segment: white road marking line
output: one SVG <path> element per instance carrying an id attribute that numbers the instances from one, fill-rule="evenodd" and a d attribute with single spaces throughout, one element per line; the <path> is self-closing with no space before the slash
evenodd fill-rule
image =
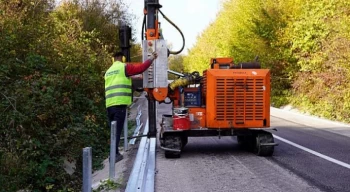
<path id="1" fill-rule="evenodd" d="M 305 151 L 317 156 L 326 160 L 334 163 L 344 167 L 350 169 L 350 164 L 345 163 L 343 162 L 330 157 L 317 152 L 302 146 L 290 141 L 275 135 L 273 135 L 274 137 L 275 138 L 286 143 L 298 148 Z"/>

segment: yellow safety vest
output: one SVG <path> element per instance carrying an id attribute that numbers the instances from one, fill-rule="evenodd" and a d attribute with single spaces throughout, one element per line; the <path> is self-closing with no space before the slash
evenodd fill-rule
<path id="1" fill-rule="evenodd" d="M 119 61 L 117 61 L 113 63 L 113 65 L 106 71 L 105 76 L 105 90 L 106 104 L 106 108 L 116 105 L 129 105 L 133 102 L 131 101 L 132 95 L 132 83 L 131 78 L 125 76 L 125 64 Z"/>

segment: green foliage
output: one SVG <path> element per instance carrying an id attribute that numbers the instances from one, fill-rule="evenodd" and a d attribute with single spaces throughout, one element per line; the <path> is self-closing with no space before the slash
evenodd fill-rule
<path id="1" fill-rule="evenodd" d="M 265 0 L 225 0 L 215 21 L 209 25 L 197 39 L 195 46 L 189 51 L 189 55 L 184 60 L 185 71 L 204 70 L 209 67 L 210 58 L 219 57 L 233 57 L 236 62 L 249 61 L 258 55 L 263 66 L 270 69 L 272 74 L 272 104 L 277 107 L 289 103 L 313 114 L 339 120 L 349 121 L 349 102 L 347 98 L 349 91 L 349 86 L 350 33 L 349 23 L 350 19 L 350 2 L 341 0 L 333 0 L 329 1 L 323 0 L 318 1 L 306 0 Z"/>
<path id="2" fill-rule="evenodd" d="M 246 1 L 228 0 L 223 3 L 221 12 L 217 15 L 217 19 L 197 38 L 197 43 L 189 52 L 189 56 L 185 58 L 185 71 L 202 71 L 209 68 L 209 64 L 210 58 L 219 57 L 233 57 L 236 63 L 247 61 L 251 61 L 258 55 L 261 63 L 264 67 L 271 68 L 272 76 L 274 80 L 272 84 L 273 90 L 276 90 L 273 100 L 279 102 L 272 102 L 279 106 L 287 101 L 283 99 L 288 93 L 286 89 L 290 88 L 290 80 L 286 70 L 293 61 L 293 57 L 285 53 L 280 51 L 282 48 L 278 40 L 282 29 L 286 26 L 286 22 L 283 16 L 283 8 L 275 1 L 268 1 L 250 0 Z"/>
<path id="3" fill-rule="evenodd" d="M 136 121 L 136 119 L 131 119 L 133 120 L 128 120 L 128 135 L 129 137 L 133 135 L 135 129 L 137 124 Z M 121 142 L 120 145 L 122 144 Z"/>
<path id="4" fill-rule="evenodd" d="M 183 65 L 184 60 L 184 56 L 182 55 L 171 55 L 169 58 L 169 69 L 174 71 L 176 72 L 183 73 L 184 71 L 184 63 Z M 168 77 L 168 79 L 173 80 L 178 78 L 178 76 L 173 74 L 169 74 Z"/>
<path id="5" fill-rule="evenodd" d="M 0 1 L 0 70 L 0 116 L 1 120 L 0 129 L 0 173 L 1 191 L 17 191 L 21 189 L 26 189 L 34 191 L 80 191 L 82 175 L 82 148 L 89 146 L 93 148 L 93 156 L 94 168 L 98 167 L 108 152 L 109 131 L 105 111 L 103 74 L 111 63 L 111 54 L 118 49 L 118 30 L 116 22 L 119 18 L 127 18 L 125 11 L 121 7 L 122 3 L 112 4 L 107 1 L 65 1 L 55 8 L 53 1 Z M 76 168 L 74 173 L 70 175 L 63 168 L 65 159 L 75 163 Z M 136 46 L 133 51 L 139 51 Z"/>
<path id="6" fill-rule="evenodd" d="M 300 13 L 294 20 L 293 24 L 287 32 L 290 32 L 287 37 L 294 40 L 294 42 L 291 47 L 294 54 L 298 60 L 297 64 L 300 70 L 296 75 L 293 85 L 294 97 L 292 101 L 295 105 L 314 114 L 327 118 L 348 121 L 350 110 L 346 107 L 349 101 L 343 98 L 349 91 L 348 85 L 349 79 L 348 73 L 349 69 L 348 65 L 350 57 L 349 51 L 350 49 L 349 40 L 349 23 L 343 23 L 349 20 L 349 3 L 344 1 L 324 1 L 316 2 L 310 1 L 305 4 Z"/>
<path id="7" fill-rule="evenodd" d="M 121 187 L 121 184 L 115 182 L 111 180 L 106 180 L 104 181 L 103 181 L 99 187 L 96 189 L 92 191 L 95 192 L 99 192 L 106 191 L 115 190 Z"/>

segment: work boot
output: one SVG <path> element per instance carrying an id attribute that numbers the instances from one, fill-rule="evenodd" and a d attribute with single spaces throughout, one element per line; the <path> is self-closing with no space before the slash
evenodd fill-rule
<path id="1" fill-rule="evenodd" d="M 122 156 L 120 153 L 116 154 L 115 161 L 115 163 L 116 163 L 122 160 L 123 158 L 123 154 Z"/>
<path id="2" fill-rule="evenodd" d="M 119 153 L 118 152 L 115 156 L 115 163 L 116 163 L 122 160 L 123 159 L 123 155 L 122 155 Z M 109 160 L 110 162 L 110 157 Z"/>

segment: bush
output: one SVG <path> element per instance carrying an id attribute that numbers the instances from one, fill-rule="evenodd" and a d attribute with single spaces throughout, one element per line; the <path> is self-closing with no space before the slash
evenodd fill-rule
<path id="1" fill-rule="evenodd" d="M 91 0 L 86 4 L 76 1 L 72 2 L 66 1 L 54 9 L 52 1 L 40 1 L 36 2 L 11 0 L 0 2 L 0 23 L 2 27 L 0 31 L 0 93 L 0 115 L 1 120 L 0 129 L 0 173 L 1 191 L 17 191 L 21 189 L 36 191 L 81 191 L 82 181 L 82 148 L 89 146 L 93 148 L 93 156 L 94 168 L 98 168 L 108 152 L 109 129 L 107 123 L 104 96 L 104 72 L 110 64 L 110 57 L 114 51 L 118 49 L 118 29 L 115 22 L 118 18 L 127 17 L 121 7 L 117 13 L 111 14 L 120 4 L 112 4 L 106 5 L 107 1 L 102 2 Z M 76 168 L 74 173 L 70 175 L 62 168 L 65 160 L 75 163 Z"/>

